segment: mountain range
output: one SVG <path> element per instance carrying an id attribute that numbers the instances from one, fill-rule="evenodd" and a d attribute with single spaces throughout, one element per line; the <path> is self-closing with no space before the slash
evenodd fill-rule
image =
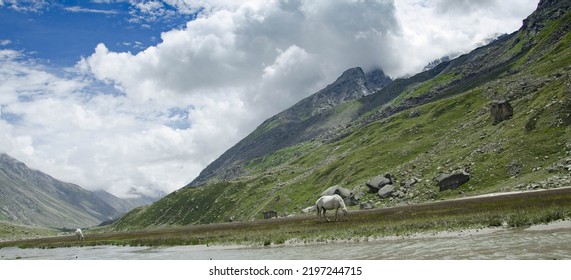
<path id="1" fill-rule="evenodd" d="M 131 210 L 114 223 L 114 229 L 125 229 L 259 219 L 268 211 L 274 211 L 280 216 L 296 215 L 306 211 L 322 193 L 332 190 L 348 194 L 355 200 L 353 208 L 389 207 L 499 192 L 571 186 L 571 0 L 541 0 L 536 11 L 524 20 L 519 31 L 504 35 L 466 54 L 438 60 L 414 76 L 392 80 L 379 69 L 365 71 L 359 67 L 348 69 L 329 85 L 262 123 L 251 133 L 206 167 L 197 178 L 184 187 L 151 204 L 132 209 L 136 205 L 104 192 L 89 192 L 76 185 L 59 181 L 4 154 L 0 154 L 0 221 L 57 228 L 70 228 L 91 226 L 114 219 Z M 391 188 L 374 189 L 386 180 Z"/>
<path id="2" fill-rule="evenodd" d="M 445 59 L 421 73 L 392 81 L 380 71 L 365 73 L 359 68 L 349 69 L 332 84 L 264 122 L 253 132 L 208 166 L 195 181 L 150 205 L 134 209 L 114 224 L 115 229 L 123 229 L 165 225 L 182 225 L 263 218 L 264 211 L 276 211 L 279 216 L 296 215 L 308 209 L 323 192 L 331 189 L 346 190 L 358 199 L 360 207 L 386 207 L 477 195 L 487 193 L 571 186 L 571 1 L 541 0 L 536 11 L 523 21 L 521 29 L 513 33 L 501 36 L 489 44 L 450 60 Z M 383 194 L 372 191 L 371 182 L 384 180 L 389 174 L 391 186 L 390 192 Z M 441 180 L 450 174 L 458 183 L 452 186 Z"/>
<path id="3" fill-rule="evenodd" d="M 72 228 L 96 226 L 105 221 L 115 219 L 132 209 L 138 206 L 151 203 L 153 201 L 131 201 L 118 198 L 104 191 L 90 192 L 74 184 L 60 181 L 40 171 L 28 168 L 25 164 L 5 154 L 0 154 L 0 220 L 11 223 L 56 228 Z"/>

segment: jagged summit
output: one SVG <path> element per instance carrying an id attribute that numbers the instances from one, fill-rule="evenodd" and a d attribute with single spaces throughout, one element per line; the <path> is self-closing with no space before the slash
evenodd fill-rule
<path id="1" fill-rule="evenodd" d="M 359 67 L 355 67 L 347 70 L 334 82 L 322 90 L 293 106 L 295 108 L 303 107 L 307 102 L 311 102 L 313 107 L 312 111 L 312 115 L 324 112 L 342 103 L 370 95 L 387 85 L 392 80 L 379 69 L 366 73 Z"/>

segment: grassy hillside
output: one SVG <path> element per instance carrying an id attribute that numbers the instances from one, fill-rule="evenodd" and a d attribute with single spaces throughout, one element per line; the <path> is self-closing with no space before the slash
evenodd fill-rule
<path id="1" fill-rule="evenodd" d="M 136 209 L 117 222 L 114 227 L 119 229 L 257 219 L 262 218 L 262 211 L 275 210 L 282 216 L 300 213 L 301 209 L 311 206 L 323 190 L 337 184 L 363 194 L 361 201 L 371 201 L 377 208 L 476 195 L 485 193 L 571 186 L 571 37 L 570 33 L 571 15 L 568 10 L 561 17 L 553 17 L 554 12 L 547 7 L 529 18 L 519 32 L 502 38 L 493 44 L 446 63 L 429 73 L 423 73 L 406 80 L 398 80 L 377 94 L 346 104 L 328 112 L 330 120 L 347 113 L 355 120 L 349 125 L 344 125 L 311 140 L 287 147 L 268 155 L 245 162 L 246 175 L 236 179 L 196 188 L 187 187 L 170 194 L 153 205 Z M 366 193 L 365 182 L 371 177 L 388 172 L 395 177 L 398 194 L 381 200 L 376 194 Z M 434 180 L 438 174 L 460 169 L 469 172 L 472 179 L 459 188 L 440 192 Z M 495 124 L 490 113 L 490 102 L 500 99 L 509 99 L 515 113 L 511 119 Z M 411 187 L 404 187 L 400 184 L 414 178 L 419 181 Z M 391 99 L 390 104 L 375 101 Z"/>

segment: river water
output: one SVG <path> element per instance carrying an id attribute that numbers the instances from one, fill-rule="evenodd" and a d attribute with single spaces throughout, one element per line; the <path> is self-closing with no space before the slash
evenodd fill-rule
<path id="1" fill-rule="evenodd" d="M 423 259 L 461 259 L 465 260 L 482 259 L 571 259 L 571 222 L 565 221 L 548 225 L 536 226 L 526 229 L 509 229 L 469 231 L 407 237 L 398 237 L 364 240 L 357 242 L 332 242 L 306 245 L 302 244 L 289 244 L 277 246 L 257 247 L 235 246 L 204 246 L 149 247 L 107 246 L 61 248 L 51 249 L 32 249 L 4 248 L 0 249 L 0 260 L 19 259 L 61 260 L 74 259 L 103 260 L 259 260 L 340 259 L 395 259 L 400 260 Z"/>

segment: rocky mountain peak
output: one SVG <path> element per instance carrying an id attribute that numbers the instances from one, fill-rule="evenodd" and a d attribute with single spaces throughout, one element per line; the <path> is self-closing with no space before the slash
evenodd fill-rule
<path id="1" fill-rule="evenodd" d="M 344 71 L 342 74 L 333 84 L 342 83 L 348 81 L 352 81 L 360 79 L 364 79 L 365 75 L 365 74 L 361 67 L 354 67 L 356 68 L 351 68 Z"/>
<path id="2" fill-rule="evenodd" d="M 380 69 L 376 69 L 372 71 L 367 73 L 366 76 L 367 86 L 371 94 L 383 88 L 392 81 L 390 77 L 389 77 Z"/>
<path id="3" fill-rule="evenodd" d="M 537 10 L 528 17 L 523 20 L 523 24 L 520 30 L 524 30 L 532 34 L 534 34 L 540 31 L 544 28 L 546 23 L 550 20 L 555 20 L 565 15 L 570 8 L 571 10 L 571 0 L 541 0 L 538 4 Z"/>
<path id="4" fill-rule="evenodd" d="M 383 71 L 379 69 L 366 73 L 359 67 L 355 67 L 347 70 L 334 82 L 315 94 L 311 97 L 314 109 L 312 115 L 318 114 L 328 110 L 342 103 L 360 98 L 364 96 L 371 95 L 391 82 L 391 79 L 385 75 Z"/>
<path id="5" fill-rule="evenodd" d="M 365 73 L 361 67 L 355 67 L 347 70 L 333 83 L 328 86 L 322 91 L 346 92 L 348 91 L 359 92 L 362 94 L 350 94 L 355 97 L 359 97 L 371 94 L 382 88 L 392 81 L 381 69 L 376 69 L 369 72 Z"/>

